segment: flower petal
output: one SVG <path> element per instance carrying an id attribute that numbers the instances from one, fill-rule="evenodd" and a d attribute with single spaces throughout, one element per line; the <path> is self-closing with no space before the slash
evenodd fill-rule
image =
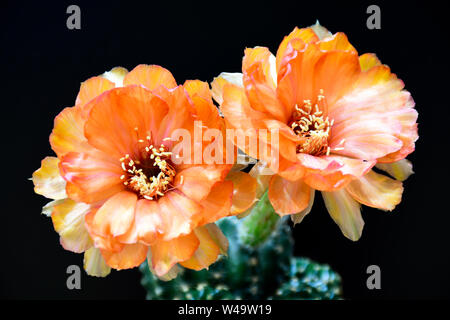
<path id="1" fill-rule="evenodd" d="M 80 87 L 80 90 L 76 99 L 76 105 L 81 107 L 88 103 L 88 102 L 102 94 L 104 92 L 114 88 L 115 86 L 114 82 L 108 80 L 108 79 L 98 76 L 89 79 L 83 82 Z"/>
<path id="2" fill-rule="evenodd" d="M 84 252 L 84 268 L 87 274 L 91 276 L 100 277 L 105 277 L 111 273 L 111 269 L 106 263 L 99 249 L 95 248 L 96 247 L 92 247 Z"/>
<path id="3" fill-rule="evenodd" d="M 87 204 L 79 202 L 76 202 L 70 199 L 67 199 L 62 202 L 54 206 L 51 216 L 55 231 L 60 235 L 60 242 L 64 249 L 74 252 L 80 253 L 85 251 L 92 246 L 92 242 L 88 232 L 85 226 L 85 215 L 91 210 L 91 206 Z"/>
<path id="4" fill-rule="evenodd" d="M 123 82 L 125 77 L 128 72 L 128 70 L 122 67 L 115 67 L 112 69 L 102 74 L 101 77 L 106 79 L 114 83 L 115 87 L 121 87 L 123 86 Z"/>
<path id="5" fill-rule="evenodd" d="M 147 255 L 148 247 L 142 244 L 136 243 L 138 244 L 126 244 L 121 251 L 117 252 L 113 252 L 105 250 L 101 250 L 101 253 L 107 264 L 110 267 L 118 270 L 127 269 L 133 268 L 138 266 L 145 261 Z"/>
<path id="6" fill-rule="evenodd" d="M 290 181 L 283 178 L 278 175 L 274 175 L 271 179 L 268 193 L 269 199 L 276 213 L 277 213 L 281 216 L 300 212 L 308 207 L 311 194 L 310 188 L 302 179 L 295 181 Z"/>
<path id="7" fill-rule="evenodd" d="M 331 192 L 326 192 L 322 191 L 322 195 L 329 214 L 340 228 L 345 237 L 353 241 L 357 241 L 361 236 L 364 224 L 360 211 L 360 204 L 352 198 L 348 192 L 343 189 Z"/>
<path id="8" fill-rule="evenodd" d="M 216 221 L 233 213 L 232 209 L 233 187 L 233 183 L 230 181 L 225 181 L 223 182 L 219 182 L 214 185 L 209 194 L 205 199 L 200 202 L 200 204 L 203 208 L 200 219 L 197 225 L 203 225 L 208 223 L 212 223 Z"/>
<path id="9" fill-rule="evenodd" d="M 188 234 L 168 241 L 159 241 L 153 245 L 152 245 L 150 249 L 152 253 L 152 267 L 156 274 L 156 275 L 161 276 L 167 273 L 177 263 L 190 259 L 199 246 L 200 242 L 194 232 Z"/>
<path id="10" fill-rule="evenodd" d="M 87 152 L 93 148 L 88 144 L 84 134 L 84 126 L 85 120 L 83 116 L 83 108 L 79 107 L 72 107 L 63 109 L 54 120 L 54 127 L 50 136 L 50 143 L 52 148 L 59 157 L 61 157 L 70 152 Z"/>
<path id="11" fill-rule="evenodd" d="M 134 215 L 137 199 L 136 194 L 128 191 L 122 191 L 113 196 L 106 201 L 95 214 L 92 226 L 94 232 L 101 235 L 106 236 L 112 235 L 113 236 L 118 236 L 126 233 L 132 225 L 134 219 Z"/>
<path id="12" fill-rule="evenodd" d="M 133 158 L 137 158 L 141 149 L 140 139 L 145 140 L 147 136 L 151 136 L 153 145 L 158 145 L 162 143 L 159 139 L 159 133 L 161 126 L 165 126 L 164 120 L 169 110 L 167 103 L 143 87 L 133 86 L 113 89 L 92 102 L 92 108 L 88 119 L 84 128 L 84 133 L 90 145 L 117 159 L 117 160 L 128 154 Z"/>
<path id="13" fill-rule="evenodd" d="M 194 232 L 199 241 L 199 245 L 197 249 L 191 258 L 185 261 L 179 262 L 183 267 L 199 271 L 199 270 L 207 268 L 216 261 L 221 251 L 221 247 L 223 248 L 228 247 L 228 243 L 225 237 L 220 230 L 215 224 L 209 224 L 211 225 L 196 228 Z M 217 242 L 218 238 L 227 242 L 220 246 Z M 214 237 L 211 236 L 210 229 L 213 233 Z M 220 235 L 219 237 L 216 235 Z"/>
<path id="14" fill-rule="evenodd" d="M 207 101 L 212 103 L 212 98 L 210 89 L 208 84 L 209 83 L 198 80 L 186 80 L 184 84 L 183 85 L 184 88 L 188 93 L 191 98 L 198 96 L 202 98 Z"/>
<path id="15" fill-rule="evenodd" d="M 403 189 L 402 182 L 387 177 L 371 170 L 364 176 L 351 182 L 347 185 L 346 190 L 355 200 L 365 205 L 379 209 L 392 211 L 401 200 Z"/>
<path id="16" fill-rule="evenodd" d="M 67 182 L 66 191 L 70 198 L 81 202 L 92 203 L 106 199 L 125 188 L 120 177 L 124 173 L 118 160 L 111 162 L 111 159 L 103 156 L 104 154 L 98 153 L 94 156 L 84 153 L 74 153 L 72 152 L 65 155 L 61 160 L 60 166 L 62 175 Z"/>
<path id="17" fill-rule="evenodd" d="M 228 171 L 228 167 L 219 165 L 197 165 L 184 169 L 177 174 L 173 183 L 175 187 L 188 197 L 196 201 L 200 201 L 206 198 L 210 192 L 213 185 L 220 181 L 223 181 Z"/>
<path id="18" fill-rule="evenodd" d="M 412 164 L 409 160 L 405 159 L 403 159 L 398 161 L 390 163 L 378 163 L 376 166 L 377 168 L 382 170 L 386 172 L 397 180 L 401 181 L 405 181 L 408 177 L 414 173 Z"/>
<path id="19" fill-rule="evenodd" d="M 163 240 L 170 240 L 189 233 L 198 223 L 201 218 L 202 209 L 201 205 L 175 190 L 167 193 L 158 200 L 159 210 L 159 214 L 162 219 L 162 226 L 161 228 L 163 232 L 162 236 Z"/>
<path id="20" fill-rule="evenodd" d="M 32 176 L 32 180 L 34 185 L 34 191 L 38 194 L 42 195 L 48 198 L 56 200 L 63 199 L 67 197 L 66 190 L 66 181 L 62 177 L 60 173 L 59 166 L 59 159 L 55 157 L 47 157 L 42 160 L 40 168 L 34 172 Z"/>
<path id="21" fill-rule="evenodd" d="M 227 175 L 226 179 L 233 182 L 233 192 L 232 205 L 230 214 L 235 215 L 243 212 L 251 207 L 255 202 L 257 200 L 256 195 L 257 182 L 255 178 L 248 174 L 244 172 L 240 171 L 231 172 Z"/>
<path id="22" fill-rule="evenodd" d="M 232 84 L 237 86 L 243 88 L 243 74 L 241 73 L 232 73 L 222 72 L 224 73 L 219 74 L 219 76 L 214 78 L 212 84 L 211 82 L 211 87 L 212 95 L 215 101 L 220 105 L 222 104 L 223 100 L 223 89 L 226 84 Z"/>
<path id="23" fill-rule="evenodd" d="M 177 85 L 175 80 L 173 76 L 170 71 L 160 66 L 156 65 L 146 65 L 142 64 L 137 66 L 124 77 L 123 83 L 125 86 L 134 84 L 146 86 L 145 87 L 150 90 L 154 90 L 162 85 L 168 89 L 175 88 Z"/>
<path id="24" fill-rule="evenodd" d="M 294 214 L 293 214 L 290 216 L 292 221 L 294 225 L 301 223 L 306 215 L 310 213 L 311 210 L 314 202 L 315 195 L 315 191 L 313 188 L 309 188 L 311 193 L 308 205 L 305 209 L 298 213 Z"/>

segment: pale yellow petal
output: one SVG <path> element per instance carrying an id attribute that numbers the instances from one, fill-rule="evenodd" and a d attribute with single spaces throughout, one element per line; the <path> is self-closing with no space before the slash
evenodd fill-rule
<path id="1" fill-rule="evenodd" d="M 128 72 L 128 70 L 122 67 L 115 67 L 113 69 L 102 74 L 101 77 L 106 79 L 114 83 L 116 87 L 122 87 L 124 78 Z"/>
<path id="2" fill-rule="evenodd" d="M 348 192 L 341 188 L 340 190 L 332 192 L 321 192 L 328 211 L 333 220 L 337 223 L 344 235 L 352 241 L 357 241 L 361 236 L 364 224 L 360 211 L 360 204 L 350 196 Z"/>
<path id="3" fill-rule="evenodd" d="M 32 178 L 35 187 L 34 190 L 36 193 L 44 196 L 51 199 L 57 200 L 66 198 L 67 196 L 65 188 L 66 186 L 66 181 L 61 177 L 58 165 L 59 163 L 59 159 L 55 157 L 47 157 L 42 160 L 40 168 L 33 173 Z"/>
<path id="4" fill-rule="evenodd" d="M 67 199 L 55 205 L 54 204 L 51 216 L 55 230 L 60 236 L 61 245 L 67 250 L 78 253 L 83 252 L 92 246 L 92 241 L 85 226 L 85 215 L 91 210 L 91 206 L 87 204 L 79 202 L 76 202 L 70 199 Z"/>
<path id="5" fill-rule="evenodd" d="M 100 250 L 94 247 L 92 247 L 86 251 L 85 250 L 84 257 L 84 268 L 87 274 L 91 276 L 100 277 L 106 277 L 111 271 L 111 269 L 106 263 L 100 252 Z"/>
<path id="6" fill-rule="evenodd" d="M 405 159 L 403 159 L 398 161 L 390 163 L 377 163 L 376 167 L 386 172 L 390 175 L 396 179 L 400 181 L 405 181 L 408 177 L 414 173 L 412 164 L 409 160 Z"/>
<path id="7" fill-rule="evenodd" d="M 401 203 L 401 199 L 403 190 L 402 182 L 390 178 L 381 174 L 376 173 L 372 170 L 367 173 L 367 174 L 360 178 L 354 180 L 347 185 L 346 190 L 354 199 L 363 204 L 372 207 L 384 210 L 393 210 L 397 204 Z"/>
<path id="8" fill-rule="evenodd" d="M 218 104 L 222 104 L 223 100 L 223 89 L 226 84 L 234 84 L 240 87 L 243 87 L 243 77 L 242 73 L 232 73 L 222 72 L 218 77 L 214 78 L 212 83 L 211 84 L 211 88 L 212 95 L 214 99 Z"/>

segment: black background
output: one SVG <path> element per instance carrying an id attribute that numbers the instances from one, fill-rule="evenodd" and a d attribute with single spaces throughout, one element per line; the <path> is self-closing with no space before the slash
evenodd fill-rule
<path id="1" fill-rule="evenodd" d="M 328 215 L 319 196 L 312 212 L 295 230 L 296 253 L 330 265 L 342 275 L 345 298 L 349 299 L 372 298 L 449 298 L 450 283 L 448 186 L 449 90 L 449 30 L 442 2 L 383 2 L 303 1 L 243 2 L 213 1 L 206 3 L 157 1 L 133 2 L 62 1 L 54 2 L 3 2 L 1 6 L 0 28 L 1 38 L 1 146 L 2 162 L 0 183 L 2 198 L 0 217 L 1 234 L 0 269 L 0 289 L 2 298 L 113 299 L 141 299 L 145 297 L 138 270 L 114 271 L 105 279 L 91 278 L 83 273 L 81 290 L 66 289 L 66 266 L 73 264 L 82 265 L 82 256 L 63 250 L 48 218 L 39 214 L 47 199 L 33 193 L 32 182 L 27 180 L 45 155 L 52 155 L 48 140 L 53 124 L 53 118 L 65 107 L 73 105 L 80 83 L 115 66 L 123 66 L 130 70 L 141 63 L 162 65 L 172 71 L 179 84 L 188 79 L 210 80 L 222 71 L 239 72 L 244 47 L 267 46 L 274 53 L 283 37 L 295 27 L 309 26 L 318 20 L 332 32 L 344 31 L 359 53 L 374 52 L 403 80 L 414 98 L 419 115 L 419 139 L 411 156 L 416 174 L 407 180 L 402 203 L 391 214 L 364 207 L 363 216 L 366 223 L 361 241 L 355 243 L 346 239 Z M 372 264 L 380 265 L 382 274 L 382 290 L 366 289 L 366 267 Z M 81 7 L 81 30 L 67 30 L 66 25 L 66 9 L 72 3 Z M 369 30 L 366 26 L 366 9 L 372 3 L 381 7 L 381 30 Z"/>

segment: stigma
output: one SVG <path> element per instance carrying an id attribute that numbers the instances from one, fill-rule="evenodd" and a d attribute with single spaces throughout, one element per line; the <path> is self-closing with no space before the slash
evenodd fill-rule
<path id="1" fill-rule="evenodd" d="M 156 200 L 163 195 L 173 187 L 172 185 L 176 172 L 170 163 L 170 158 L 172 154 L 165 145 L 155 146 L 151 144 L 151 137 L 147 135 L 146 139 L 139 139 L 137 143 L 142 144 L 139 159 L 132 159 L 128 153 L 118 160 L 120 160 L 123 173 L 120 178 L 128 189 L 136 193 L 142 198 L 149 200 Z"/>
<path id="2" fill-rule="evenodd" d="M 330 154 L 330 148 L 328 145 L 330 131 L 334 121 L 329 119 L 323 112 L 326 110 L 325 99 L 321 88 L 314 104 L 309 100 L 304 100 L 302 106 L 295 105 L 295 110 L 293 113 L 290 125 L 292 129 L 301 139 L 297 147 L 297 153 L 307 153 L 315 156 L 328 155 Z"/>

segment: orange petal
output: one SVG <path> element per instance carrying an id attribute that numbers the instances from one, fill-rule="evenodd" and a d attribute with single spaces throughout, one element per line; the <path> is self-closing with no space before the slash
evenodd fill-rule
<path id="1" fill-rule="evenodd" d="M 320 49 L 326 51 L 331 51 L 335 50 L 352 52 L 356 54 L 357 52 L 355 48 L 350 44 L 347 37 L 344 33 L 340 32 L 337 33 L 325 39 L 320 41 L 319 44 Z"/>
<path id="2" fill-rule="evenodd" d="M 199 246 L 200 242 L 194 232 L 187 235 L 178 237 L 168 241 L 159 241 L 153 245 L 152 245 L 150 249 L 152 253 L 152 268 L 159 277 L 165 274 L 177 263 L 190 259 Z"/>
<path id="3" fill-rule="evenodd" d="M 217 165 L 197 165 L 185 169 L 181 171 L 175 176 L 174 187 L 179 190 L 188 197 L 196 201 L 200 201 L 206 198 L 210 192 L 214 184 L 224 179 L 229 169 L 227 166 Z"/>
<path id="4" fill-rule="evenodd" d="M 360 204 L 356 201 L 343 189 L 332 192 L 322 192 L 322 195 L 329 214 L 340 228 L 345 237 L 353 241 L 357 241 L 361 236 L 364 224 L 360 211 Z"/>
<path id="5" fill-rule="evenodd" d="M 161 232 L 162 220 L 160 216 L 159 207 L 157 201 L 150 201 L 145 199 L 141 199 L 137 201 L 135 212 L 135 219 L 134 223 L 138 240 L 145 244 L 150 245 L 154 243 L 158 237 Z"/>
<path id="6" fill-rule="evenodd" d="M 226 179 L 233 182 L 233 192 L 232 205 L 230 214 L 235 215 L 243 212 L 251 207 L 257 199 L 256 196 L 257 180 L 250 175 L 246 173 L 241 171 L 231 172 L 227 175 Z"/>
<path id="7" fill-rule="evenodd" d="M 211 224 L 206 226 L 196 228 L 194 232 L 200 243 L 197 249 L 191 258 L 185 261 L 179 262 L 183 267 L 199 271 L 199 270 L 207 268 L 216 261 L 222 249 L 228 247 L 228 242 L 225 237 L 220 230 L 215 224 Z M 218 239 L 225 241 L 221 246 L 217 243 Z M 210 236 L 213 231 L 214 237 Z M 217 235 L 221 235 L 218 238 Z"/>
<path id="8" fill-rule="evenodd" d="M 223 100 L 223 89 L 226 84 L 232 84 L 237 86 L 243 88 L 243 77 L 242 73 L 230 73 L 224 72 L 219 75 L 219 76 L 214 78 L 212 83 L 211 84 L 211 89 L 212 95 L 215 101 L 220 105 L 222 104 Z"/>
<path id="9" fill-rule="evenodd" d="M 386 172 L 397 180 L 401 181 L 405 181 L 408 177 L 414 173 L 413 169 L 412 168 L 412 164 L 409 160 L 405 159 L 403 159 L 396 162 L 388 163 L 378 163 L 376 166 L 377 168 L 382 170 Z"/>
<path id="10" fill-rule="evenodd" d="M 96 214 L 99 208 L 94 208 L 85 215 L 85 226 L 88 231 L 90 236 L 94 243 L 94 247 L 100 249 L 113 252 L 118 252 L 122 250 L 125 244 L 120 243 L 117 239 L 111 235 L 103 236 L 97 233 L 93 226 L 93 222 Z"/>
<path id="11" fill-rule="evenodd" d="M 79 105 L 81 107 L 88 103 L 88 102 L 102 94 L 102 93 L 115 87 L 115 84 L 111 81 L 99 76 L 95 76 L 83 82 L 80 87 L 80 90 L 76 99 L 76 105 Z"/>
<path id="12" fill-rule="evenodd" d="M 84 203 L 76 202 L 70 199 L 65 199 L 64 201 L 54 206 L 51 217 L 55 231 L 60 235 L 60 240 L 61 244 L 65 249 L 73 252 L 80 253 L 85 251 L 93 245 L 85 225 L 85 215 L 91 210 L 90 206 Z"/>
<path id="13" fill-rule="evenodd" d="M 96 247 L 92 247 L 86 251 L 85 250 L 84 257 L 84 261 L 83 265 L 85 270 L 88 275 L 98 277 L 105 277 L 111 272 L 111 268 L 107 265 L 99 249 L 95 248 Z"/>
<path id="14" fill-rule="evenodd" d="M 159 210 L 159 214 L 162 219 L 162 226 L 161 228 L 163 232 L 162 236 L 164 240 L 170 240 L 183 235 L 190 233 L 192 229 L 196 226 L 201 218 L 202 207 L 196 202 L 187 197 L 180 192 L 176 191 L 166 193 L 166 194 L 158 200 Z"/>
<path id="15" fill-rule="evenodd" d="M 134 159 L 139 155 L 140 149 L 139 139 L 145 140 L 148 135 L 152 138 L 152 143 L 156 145 L 162 143 L 158 137 L 160 127 L 165 125 L 164 120 L 168 112 L 168 107 L 165 101 L 162 100 L 143 87 L 133 86 L 113 89 L 92 102 L 92 108 L 88 119 L 85 125 L 85 135 L 90 145 L 117 159 L 117 160 L 128 154 Z"/>
<path id="16" fill-rule="evenodd" d="M 205 199 L 200 202 L 200 204 L 203 208 L 200 219 L 197 225 L 203 225 L 208 223 L 212 223 L 220 219 L 229 215 L 232 211 L 233 187 L 233 183 L 230 181 L 225 181 L 223 182 L 219 182 L 214 185 L 209 194 Z"/>
<path id="17" fill-rule="evenodd" d="M 300 212 L 308 206 L 310 198 L 310 187 L 301 180 L 295 181 L 289 181 L 275 174 L 271 179 L 268 193 L 269 199 L 276 213 L 277 213 L 281 216 Z"/>
<path id="18" fill-rule="evenodd" d="M 333 155 L 320 157 L 320 162 L 316 157 L 304 155 L 299 155 L 299 159 L 303 159 L 302 161 L 301 162 L 305 169 L 304 181 L 311 187 L 317 190 L 326 191 L 333 191 L 341 188 L 354 179 L 362 176 L 370 170 L 375 165 L 376 160 L 366 161 Z M 315 161 L 305 161 L 304 159 L 313 160 Z"/>
<path id="19" fill-rule="evenodd" d="M 210 89 L 208 84 L 209 83 L 198 80 L 186 80 L 184 84 L 183 85 L 184 88 L 188 93 L 191 98 L 195 96 L 199 96 L 207 101 L 212 103 L 212 98 Z"/>
<path id="20" fill-rule="evenodd" d="M 126 191 L 122 191 L 108 199 L 100 208 L 95 215 L 92 226 L 94 232 L 101 235 L 106 236 L 112 235 L 113 236 L 118 236 L 127 232 L 133 223 L 137 197 L 134 193 Z"/>
<path id="21" fill-rule="evenodd" d="M 83 111 L 81 107 L 72 107 L 63 109 L 54 120 L 54 127 L 50 136 L 50 141 L 52 148 L 59 157 L 61 157 L 70 152 L 85 152 L 93 148 L 88 144 L 84 134 L 84 126 L 85 120 L 83 117 Z"/>
<path id="22" fill-rule="evenodd" d="M 91 203 L 103 200 L 124 189 L 121 178 L 120 177 L 123 173 L 118 161 L 113 163 L 107 158 L 103 157 L 103 154 L 97 153 L 98 158 L 84 153 L 69 153 L 61 159 L 60 167 L 62 175 L 67 182 L 66 190 L 69 197 L 77 201 Z"/>
<path id="23" fill-rule="evenodd" d="M 401 200 L 403 189 L 402 182 L 388 178 L 371 170 L 364 176 L 351 182 L 347 185 L 346 190 L 355 200 L 365 205 L 379 209 L 392 211 Z"/>
<path id="24" fill-rule="evenodd" d="M 315 194 L 315 190 L 312 188 L 310 188 L 310 192 L 311 192 L 309 201 L 308 205 L 305 209 L 298 213 L 294 214 L 290 216 L 294 226 L 302 222 L 305 216 L 310 213 L 311 210 L 314 202 Z"/>
<path id="25" fill-rule="evenodd" d="M 168 89 L 175 88 L 177 85 L 175 80 L 172 74 L 166 69 L 160 66 L 156 65 L 144 65 L 142 64 L 137 66 L 131 71 L 126 75 L 123 82 L 125 86 L 134 84 L 146 86 L 145 87 L 150 90 L 153 90 L 157 88 L 162 85 Z"/>
<path id="26" fill-rule="evenodd" d="M 362 54 L 359 58 L 361 69 L 362 72 L 367 71 L 373 67 L 381 65 L 381 63 L 380 61 L 375 54 L 369 53 L 365 53 L 367 54 Z"/>
<path id="27" fill-rule="evenodd" d="M 34 191 L 38 194 L 42 195 L 48 198 L 56 200 L 63 199 L 67 197 L 66 192 L 66 182 L 61 176 L 59 168 L 59 159 L 55 157 L 45 157 L 41 162 L 41 167 L 32 174 L 32 179 L 34 186 Z"/>
<path id="28" fill-rule="evenodd" d="M 121 251 L 117 252 L 113 252 L 105 250 L 101 250 L 101 253 L 107 264 L 110 267 L 118 270 L 127 269 L 133 268 L 138 266 L 145 261 L 147 255 L 148 247 L 142 244 L 136 243 L 138 244 L 129 244 L 125 245 Z"/>
<path id="29" fill-rule="evenodd" d="M 317 42 L 319 39 L 313 29 L 309 28 L 298 29 L 296 26 L 295 28 L 289 35 L 284 38 L 279 47 L 276 56 L 276 60 L 277 74 L 281 73 L 280 72 L 281 65 L 286 54 L 287 49 L 289 44 L 295 41 L 296 45 L 295 49 L 300 50 L 307 44 L 313 42 Z"/>

